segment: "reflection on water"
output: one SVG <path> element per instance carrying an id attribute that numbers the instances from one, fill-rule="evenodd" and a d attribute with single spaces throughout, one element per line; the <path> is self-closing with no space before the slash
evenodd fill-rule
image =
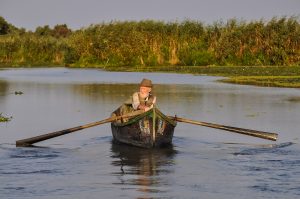
<path id="1" fill-rule="evenodd" d="M 41 69 L 0 71 L 0 113 L 13 117 L 12 121 L 0 124 L 0 198 L 16 198 L 45 199 L 62 198 L 66 199 L 81 198 L 97 199 L 102 198 L 200 198 L 252 198 L 299 198 L 300 182 L 299 141 L 300 89 L 267 88 L 225 84 L 212 82 L 215 78 L 200 76 L 156 73 L 113 73 L 95 70 Z M 158 107 L 166 114 L 196 120 L 264 131 L 280 133 L 278 142 L 273 142 L 210 128 L 181 123 L 176 126 L 173 147 L 160 150 L 141 149 L 129 146 L 111 144 L 112 135 L 109 124 L 86 129 L 67 135 L 41 142 L 36 145 L 48 148 L 15 148 L 15 140 L 21 139 L 68 128 L 104 119 L 133 93 L 138 89 L 138 84 L 143 77 L 151 78 L 155 84 L 154 91 L 158 98 Z M 24 95 L 15 95 L 14 91 L 22 91 Z"/>
<path id="2" fill-rule="evenodd" d="M 8 87 L 8 83 L 5 81 L 0 80 L 0 95 L 2 95 L 6 94 Z"/>
<path id="3" fill-rule="evenodd" d="M 110 100 L 115 99 L 120 103 L 123 99 L 127 100 L 126 99 L 139 89 L 137 84 L 82 84 L 78 85 L 76 83 L 73 87 L 75 93 L 86 97 L 90 99 L 97 99 L 99 98 L 106 101 L 106 99 Z M 172 101 L 177 101 L 183 98 L 191 100 L 202 96 L 201 88 L 188 85 L 170 85 L 156 84 L 153 89 L 154 94 L 158 96 L 160 100 L 165 101 L 172 99 Z M 178 94 L 178 89 L 180 88 L 182 96 Z"/>
<path id="4" fill-rule="evenodd" d="M 116 184 L 123 186 L 130 185 L 135 185 L 138 187 L 137 190 L 143 193 L 158 193 L 163 191 L 163 187 L 171 185 L 171 182 L 167 182 L 159 177 L 165 175 L 169 175 L 173 172 L 170 166 L 174 165 L 174 159 L 177 152 L 173 148 L 173 146 L 169 146 L 165 148 L 150 150 L 152 149 L 146 149 L 129 146 L 121 144 L 112 143 L 111 149 L 112 153 L 112 165 L 119 168 L 120 172 L 113 173 L 113 175 L 120 176 L 120 182 Z M 127 176 L 137 176 L 134 178 L 127 178 Z"/>
<path id="5" fill-rule="evenodd" d="M 68 128 L 103 119 L 109 117 L 112 111 L 118 107 L 132 95 L 132 93 L 138 91 L 138 84 L 58 84 L 34 82 L 1 82 L 0 85 L 3 94 L 0 98 L 0 111 L 14 118 L 8 125 L 9 129 L 5 126 L 0 126 L 0 131 L 3 127 L 5 134 L 0 135 L 6 143 L 14 143 L 16 139 L 21 139 Z M 160 109 L 166 114 L 171 115 L 180 112 L 192 110 L 195 106 L 192 102 L 196 104 L 200 104 L 202 96 L 201 88 L 185 85 L 162 85 L 156 84 L 154 88 L 154 94 L 158 97 L 157 103 Z M 22 95 L 17 95 L 9 94 L 17 90 L 25 93 Z M 110 134 L 110 129 L 107 133 Z M 94 129 L 90 130 L 95 132 Z"/>
<path id="6" fill-rule="evenodd" d="M 79 96 L 92 101 L 100 101 L 103 103 L 116 104 L 118 108 L 118 106 L 129 98 L 134 92 L 138 91 L 138 84 L 85 84 L 81 85 L 73 85 L 72 88 L 76 96 L 80 97 Z M 203 95 L 202 88 L 194 86 L 186 85 L 166 85 L 156 84 L 153 89 L 153 93 L 157 96 L 158 101 L 158 105 L 162 105 L 161 109 L 162 108 L 172 110 L 177 107 L 178 108 L 177 104 L 182 103 L 185 105 L 185 109 L 190 109 L 193 105 L 193 101 L 196 103 L 200 102 Z M 180 95 L 178 94 L 180 89 Z"/>

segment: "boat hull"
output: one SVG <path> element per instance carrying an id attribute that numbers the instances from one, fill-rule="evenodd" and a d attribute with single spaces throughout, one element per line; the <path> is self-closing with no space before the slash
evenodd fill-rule
<path id="1" fill-rule="evenodd" d="M 111 123 L 111 127 L 114 140 L 115 141 L 127 144 L 145 148 L 153 148 L 166 146 L 171 144 L 173 138 L 174 130 L 176 126 L 176 121 L 172 120 L 159 111 L 156 107 L 150 110 L 135 117 L 131 118 L 127 121 L 116 121 Z M 113 113 L 118 113 L 118 110 Z"/>

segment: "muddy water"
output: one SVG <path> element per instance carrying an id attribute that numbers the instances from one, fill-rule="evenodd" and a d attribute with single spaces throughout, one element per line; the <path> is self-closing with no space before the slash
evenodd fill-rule
<path id="1" fill-rule="evenodd" d="M 300 115 L 300 89 L 266 88 L 226 84 L 215 82 L 216 77 L 155 73 L 128 73 L 106 72 L 100 70 L 56 69 L 21 69 L 0 71 L 0 114 L 13 117 L 9 123 L 0 123 L 0 198 L 178 198 L 300 198 L 300 147 L 299 143 Z M 137 90 L 137 85 L 144 77 L 152 79 L 155 84 L 154 91 L 158 98 L 158 106 L 166 114 L 197 120 L 246 128 L 279 133 L 279 140 L 274 142 L 214 129 L 187 124 L 179 123 L 175 130 L 173 145 L 169 148 L 158 150 L 147 150 L 113 144 L 109 125 L 107 124 L 80 131 L 75 133 L 38 143 L 35 148 L 15 148 L 15 141 L 21 139 L 96 121 L 109 117 L 110 113 Z M 16 91 L 23 91 L 22 95 L 15 95 Z"/>

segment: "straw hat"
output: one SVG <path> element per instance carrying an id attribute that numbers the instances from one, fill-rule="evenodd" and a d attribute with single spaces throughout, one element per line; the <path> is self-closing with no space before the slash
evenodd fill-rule
<path id="1" fill-rule="evenodd" d="M 140 84 L 140 87 L 148 87 L 152 88 L 153 87 L 152 82 L 151 80 L 147 79 L 143 79 Z"/>

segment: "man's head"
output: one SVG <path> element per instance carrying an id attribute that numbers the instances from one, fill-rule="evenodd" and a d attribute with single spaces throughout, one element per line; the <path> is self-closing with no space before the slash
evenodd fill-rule
<path id="1" fill-rule="evenodd" d="M 151 91 L 153 86 L 152 83 L 152 81 L 148 79 L 143 79 L 140 84 L 140 93 L 143 97 L 147 97 Z"/>
<path id="2" fill-rule="evenodd" d="M 140 87 L 147 87 L 152 88 L 153 87 L 152 82 L 151 80 L 147 79 L 144 78 L 141 82 L 140 85 Z"/>

